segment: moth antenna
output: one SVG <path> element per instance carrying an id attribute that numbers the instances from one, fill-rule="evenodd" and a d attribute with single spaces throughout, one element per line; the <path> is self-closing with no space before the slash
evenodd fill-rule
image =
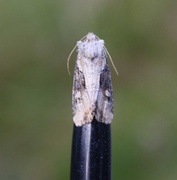
<path id="1" fill-rule="evenodd" d="M 106 47 L 104 46 L 105 49 L 107 54 L 108 55 L 112 65 L 117 75 L 119 75 L 118 71 L 116 67 L 113 62 L 112 58 Z M 101 39 L 99 37 L 95 35 L 99 40 Z"/>
<path id="2" fill-rule="evenodd" d="M 112 65 L 117 75 L 119 75 L 118 71 L 115 65 L 114 64 L 110 54 L 105 46 L 103 47 L 105 48 L 107 55 L 108 55 Z"/>
<path id="3" fill-rule="evenodd" d="M 99 41 L 101 39 L 96 35 L 94 34 Z"/>
<path id="4" fill-rule="evenodd" d="M 76 48 L 77 46 L 77 44 L 76 44 L 70 53 L 67 59 L 67 70 L 69 75 L 72 75 L 70 74 L 69 63 L 71 56 Z M 81 41 L 85 38 L 87 37 L 85 35 L 84 37 L 79 40 Z"/>
<path id="5" fill-rule="evenodd" d="M 77 44 L 76 44 L 70 53 L 67 59 L 67 66 L 68 74 L 71 75 L 70 73 L 69 64 L 70 58 L 77 46 Z"/>

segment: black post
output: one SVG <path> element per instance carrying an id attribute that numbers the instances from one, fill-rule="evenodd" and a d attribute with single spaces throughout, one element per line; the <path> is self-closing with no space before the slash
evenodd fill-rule
<path id="1" fill-rule="evenodd" d="M 71 161 L 71 170 L 70 179 L 73 180 L 111 180 L 111 125 L 102 123 L 99 122 L 94 119 L 92 123 L 86 124 L 80 127 L 78 127 L 74 125 L 73 134 L 72 150 Z"/>

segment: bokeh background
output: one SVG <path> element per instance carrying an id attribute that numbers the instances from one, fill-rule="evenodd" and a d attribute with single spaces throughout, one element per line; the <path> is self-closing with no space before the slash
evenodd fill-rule
<path id="1" fill-rule="evenodd" d="M 1 0 L 0 5 L 0 180 L 69 180 L 72 133 L 73 128 L 71 102 L 72 76 L 69 76 L 66 67 L 66 61 L 68 56 L 75 44 L 79 40 L 89 32 L 93 32 L 105 41 L 106 45 L 119 72 L 118 77 L 110 64 L 114 91 L 115 111 L 114 121 L 112 123 L 112 168 L 113 180 L 177 180 L 177 174 L 177 45 L 177 0 L 121 0 L 117 1 L 89 0 L 85 1 L 81 0 L 17 0 L 13 1 Z M 70 61 L 70 70 L 72 74 L 76 56 L 75 52 Z"/>

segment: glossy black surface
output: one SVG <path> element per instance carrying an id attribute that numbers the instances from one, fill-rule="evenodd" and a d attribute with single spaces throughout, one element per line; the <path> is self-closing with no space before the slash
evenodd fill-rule
<path id="1" fill-rule="evenodd" d="M 72 149 L 71 166 L 71 172 L 70 179 L 73 180 L 111 180 L 111 129 L 110 125 L 107 125 L 103 123 L 100 123 L 95 120 L 90 124 L 87 124 L 81 127 L 76 127 L 74 124 L 73 135 Z"/>

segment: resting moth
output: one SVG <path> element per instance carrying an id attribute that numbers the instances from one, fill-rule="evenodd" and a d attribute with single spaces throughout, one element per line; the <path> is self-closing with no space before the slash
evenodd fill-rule
<path id="1" fill-rule="evenodd" d="M 107 124 L 110 124 L 113 118 L 113 107 L 114 109 L 113 100 L 113 92 L 110 73 L 107 60 L 107 54 L 110 58 L 113 64 L 112 60 L 104 44 L 104 40 L 100 39 L 93 33 L 89 33 L 83 38 L 77 42 L 76 46 L 71 53 L 69 57 L 70 57 L 76 47 L 78 52 L 76 61 L 75 66 L 73 82 L 72 98 L 73 120 L 76 126 L 81 126 L 87 123 L 91 123 L 94 118 L 99 122 Z M 118 73 L 116 69 L 114 70 Z M 69 59 L 67 64 L 69 63 Z M 113 63 L 114 68 L 115 67 Z"/>

